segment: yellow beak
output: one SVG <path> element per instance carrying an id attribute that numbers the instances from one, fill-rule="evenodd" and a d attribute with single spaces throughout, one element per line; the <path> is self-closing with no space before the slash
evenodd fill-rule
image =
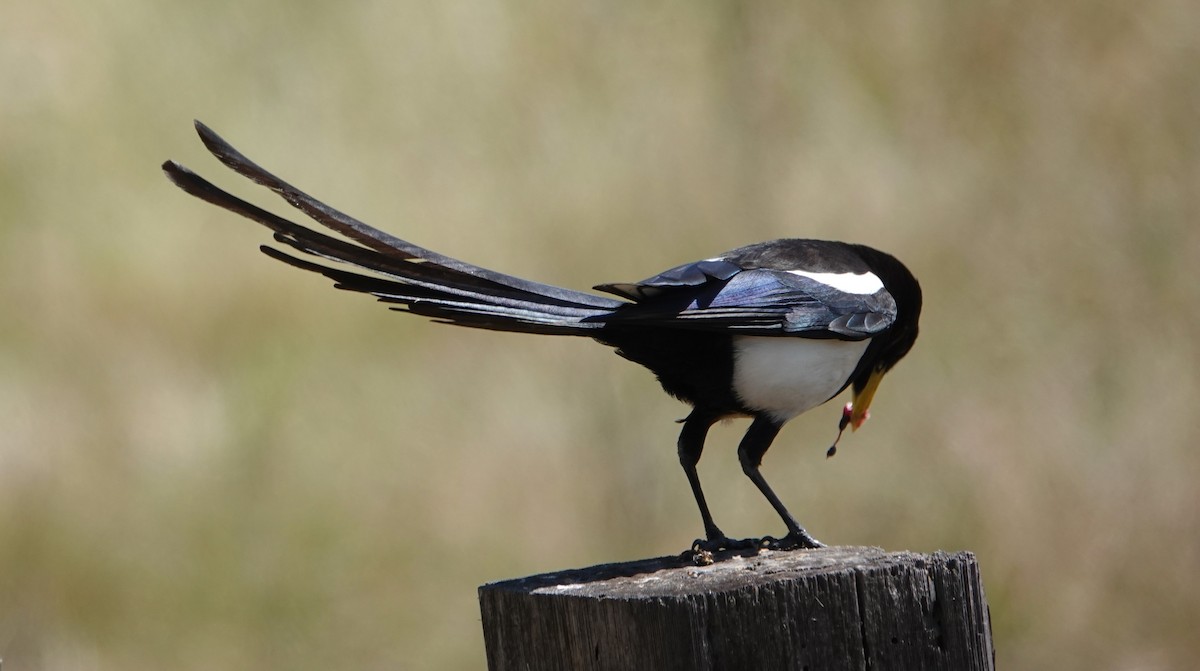
<path id="1" fill-rule="evenodd" d="M 852 430 L 857 430 L 869 417 L 869 408 L 879 384 L 884 374 L 882 370 L 874 369 L 869 376 L 867 383 L 861 391 L 856 391 L 853 396 L 852 406 L 850 416 L 850 423 Z"/>

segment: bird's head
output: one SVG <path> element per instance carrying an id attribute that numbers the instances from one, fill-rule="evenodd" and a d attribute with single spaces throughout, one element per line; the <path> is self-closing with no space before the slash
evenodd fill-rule
<path id="1" fill-rule="evenodd" d="M 906 321 L 887 344 L 874 365 L 858 373 L 851 383 L 852 399 L 843 409 L 843 417 L 840 423 L 841 429 L 848 425 L 856 431 L 869 417 L 869 409 L 883 376 L 910 350 L 916 339 L 918 328 L 914 317 Z"/>
<path id="2" fill-rule="evenodd" d="M 886 333 L 875 338 L 863 359 L 872 363 L 856 372 L 851 382 L 852 400 L 843 410 L 840 428 L 850 427 L 856 431 L 869 417 L 869 408 L 882 379 L 911 349 L 917 339 L 919 318 L 922 306 L 922 293 L 919 283 L 903 264 L 888 254 L 860 246 L 859 250 L 870 262 L 896 304 L 896 321 Z"/>

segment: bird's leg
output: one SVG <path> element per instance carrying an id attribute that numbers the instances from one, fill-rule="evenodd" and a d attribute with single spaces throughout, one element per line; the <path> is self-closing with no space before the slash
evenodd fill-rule
<path id="1" fill-rule="evenodd" d="M 715 524 L 705 499 L 699 479 L 696 466 L 701 456 L 708 431 L 716 419 L 695 410 L 684 420 L 684 424 L 678 439 L 678 457 L 687 477 L 702 518 L 708 542 L 724 539 L 724 535 Z"/>
<path id="2" fill-rule="evenodd" d="M 763 546 L 773 549 L 816 548 L 825 546 L 811 536 L 795 519 L 766 482 L 759 470 L 762 458 L 781 428 L 781 424 L 762 417 L 757 417 L 750 426 L 739 445 L 738 456 L 744 472 L 758 488 L 782 519 L 789 533 L 782 539 L 764 538 L 762 542 Z"/>
<path id="3" fill-rule="evenodd" d="M 750 541 L 730 539 L 716 526 L 705 499 L 700 482 L 696 466 L 701 456 L 708 431 L 717 418 L 711 414 L 696 409 L 684 421 L 678 441 L 678 457 L 687 477 L 702 518 L 706 536 L 704 540 L 697 539 L 693 544 L 692 550 L 709 553 L 721 550 L 749 548 L 755 544 Z"/>

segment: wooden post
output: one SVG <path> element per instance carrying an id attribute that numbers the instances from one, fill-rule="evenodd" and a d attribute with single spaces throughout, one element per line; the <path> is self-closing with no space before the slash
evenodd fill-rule
<path id="1" fill-rule="evenodd" d="M 683 670 L 748 669 L 993 670 L 994 660 L 989 618 L 977 562 L 971 553 L 921 555 L 908 552 L 886 553 L 879 548 L 836 547 L 817 550 L 749 553 L 721 556 L 712 565 L 698 566 L 685 558 L 667 557 L 539 575 L 485 585 L 479 591 L 488 665 L 491 671 L 583 669 L 632 669 Z"/>

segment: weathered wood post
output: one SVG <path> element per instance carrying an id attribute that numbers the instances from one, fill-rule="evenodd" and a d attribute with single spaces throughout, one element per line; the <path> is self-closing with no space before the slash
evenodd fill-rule
<path id="1" fill-rule="evenodd" d="M 485 585 L 479 591 L 488 664 L 490 671 L 588 669 L 714 670 L 719 669 L 849 669 L 946 670 L 995 669 L 989 617 L 977 561 L 971 553 L 921 555 L 908 552 L 886 553 L 879 548 L 837 547 L 818 550 L 748 553 L 726 557 L 705 567 L 676 556 L 539 575 Z"/>

